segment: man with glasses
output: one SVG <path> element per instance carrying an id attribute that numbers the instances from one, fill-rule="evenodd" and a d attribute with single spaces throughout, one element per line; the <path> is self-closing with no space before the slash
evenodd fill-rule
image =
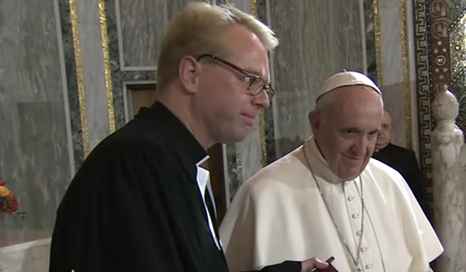
<path id="1" fill-rule="evenodd" d="M 229 271 L 215 225 L 215 214 L 210 204 L 210 195 L 206 189 L 208 173 L 198 166 L 207 159 L 206 150 L 216 143 L 231 143 L 243 140 L 250 130 L 259 111 L 269 105 L 269 101 L 274 92 L 269 85 L 268 52 L 275 48 L 278 42 L 269 28 L 251 16 L 231 7 L 212 6 L 204 3 L 191 4 L 178 14 L 169 26 L 161 46 L 158 64 L 158 80 L 157 101 L 152 107 L 141 110 L 135 119 L 99 144 L 87 158 L 72 181 L 58 210 L 51 248 L 50 272 L 155 272 L 222 272 Z M 288 261 L 264 268 L 263 271 L 303 272 L 318 268 L 326 268 L 329 264 L 313 259 L 305 261 Z"/>

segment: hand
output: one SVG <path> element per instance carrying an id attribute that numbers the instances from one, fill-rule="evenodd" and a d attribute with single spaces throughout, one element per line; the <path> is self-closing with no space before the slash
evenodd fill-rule
<path id="1" fill-rule="evenodd" d="M 302 267 L 301 272 L 310 272 L 315 270 L 313 269 L 324 269 L 328 267 L 329 265 L 329 264 L 320 260 L 316 258 L 312 258 L 308 260 L 302 262 Z"/>

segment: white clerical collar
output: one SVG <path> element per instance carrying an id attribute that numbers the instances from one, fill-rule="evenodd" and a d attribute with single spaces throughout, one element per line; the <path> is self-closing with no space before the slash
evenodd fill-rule
<path id="1" fill-rule="evenodd" d="M 196 165 L 198 170 L 197 171 L 197 179 L 199 188 L 204 199 L 207 185 L 209 181 L 209 171 L 201 167 L 201 164 L 208 160 L 209 158 L 208 154 L 207 156 L 200 160 Z"/>
<path id="2" fill-rule="evenodd" d="M 350 180 L 345 180 L 337 176 L 330 168 L 327 161 L 323 156 L 318 147 L 313 136 L 311 136 L 304 145 L 304 151 L 309 158 L 310 162 L 312 165 L 312 169 L 315 173 L 315 175 L 321 178 L 330 183 L 338 184 L 344 182 L 348 181 Z"/>
<path id="3" fill-rule="evenodd" d="M 205 198 L 206 190 L 208 190 L 212 203 L 214 211 L 215 213 L 215 201 L 213 197 L 212 198 L 212 194 L 210 186 L 210 172 L 200 166 L 203 163 L 209 158 L 208 154 L 207 156 L 202 159 L 196 164 L 197 170 L 197 175 L 196 173 L 198 186 L 201 193 L 205 209 L 208 219 L 209 228 L 213 239 L 216 245 L 219 250 L 221 249 L 221 245 L 215 234 L 213 220 L 210 215 L 208 208 L 205 202 Z"/>

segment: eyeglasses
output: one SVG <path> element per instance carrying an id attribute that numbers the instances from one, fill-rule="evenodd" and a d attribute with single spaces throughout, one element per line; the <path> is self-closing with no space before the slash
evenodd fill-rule
<path id="1" fill-rule="evenodd" d="M 257 95 L 264 90 L 270 99 L 275 95 L 275 90 L 268 84 L 259 76 L 246 71 L 231 63 L 214 55 L 208 54 L 204 54 L 197 57 L 197 61 L 199 61 L 203 58 L 208 57 L 220 62 L 226 65 L 235 70 L 244 76 L 244 80 L 248 85 L 247 90 L 253 95 Z"/>

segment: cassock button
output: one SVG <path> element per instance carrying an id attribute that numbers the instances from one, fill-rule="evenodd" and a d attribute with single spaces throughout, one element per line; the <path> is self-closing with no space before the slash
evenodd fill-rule
<path id="1" fill-rule="evenodd" d="M 372 268 L 372 264 L 369 264 L 365 265 L 365 268 L 368 269 Z"/>
<path id="2" fill-rule="evenodd" d="M 356 267 L 355 271 L 358 272 L 362 272 L 362 269 L 360 267 Z"/>
<path id="3" fill-rule="evenodd" d="M 368 249 L 368 247 L 362 247 L 361 250 L 361 252 L 366 252 Z"/>
<path id="4" fill-rule="evenodd" d="M 357 236 L 361 236 L 362 234 L 362 232 L 361 231 L 357 231 L 356 234 Z"/>
<path id="5" fill-rule="evenodd" d="M 355 198 L 351 196 L 350 196 L 346 199 L 349 201 L 351 201 Z"/>
<path id="6" fill-rule="evenodd" d="M 359 216 L 359 214 L 357 213 L 353 214 L 352 217 L 353 219 L 357 219 Z"/>

